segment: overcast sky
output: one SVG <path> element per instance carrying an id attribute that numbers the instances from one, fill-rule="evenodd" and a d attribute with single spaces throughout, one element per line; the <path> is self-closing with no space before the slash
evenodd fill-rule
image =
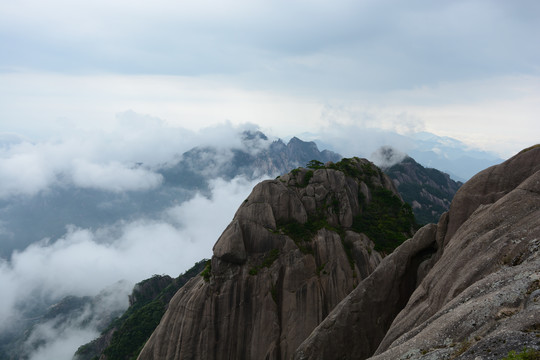
<path id="1" fill-rule="evenodd" d="M 198 144 L 237 146 L 239 129 L 260 129 L 272 138 L 308 134 L 350 157 L 366 147 L 377 147 L 377 128 L 409 135 L 422 131 L 456 138 L 471 146 L 492 151 L 505 158 L 540 140 L 540 1 L 534 0 L 399 1 L 395 0 L 231 0 L 227 1 L 141 0 L 0 0 L 0 199 L 34 195 L 54 185 L 68 184 L 114 192 L 142 190 L 159 186 L 162 178 L 150 170 Z M 255 183 L 238 178 L 230 182 L 213 181 L 211 198 L 196 195 L 191 201 L 166 210 L 159 219 L 138 219 L 103 228 L 87 229 L 68 226 L 63 238 L 37 242 L 7 261 L 0 259 L 0 283 L 5 295 L 0 300 L 0 318 L 5 327 L 16 320 L 15 305 L 37 290 L 58 296 L 92 294 L 122 278 L 133 283 L 158 272 L 176 276 L 202 257 L 211 257 L 211 248 Z M 63 341 L 55 343 L 70 343 L 65 359 L 84 340 Z M 94 281 L 80 281 L 92 272 Z M 134 167 L 135 162 L 143 162 L 147 167 Z M 214 219 L 209 228 L 207 218 Z"/>
<path id="2" fill-rule="evenodd" d="M 232 124 L 253 123 L 275 136 L 288 136 L 304 132 L 323 133 L 331 126 L 375 127 L 405 132 L 425 130 L 444 136 L 451 136 L 481 148 L 495 151 L 505 157 L 540 140 L 540 85 L 540 1 L 528 1 L 413 1 L 366 0 L 307 1 L 270 1 L 234 0 L 230 1 L 126 0 L 105 1 L 25 0 L 0 0 L 0 132 L 12 132 L 33 138 L 58 136 L 66 129 L 107 129 L 119 114 L 128 110 L 158 118 L 167 124 L 193 130 L 229 120 Z"/>

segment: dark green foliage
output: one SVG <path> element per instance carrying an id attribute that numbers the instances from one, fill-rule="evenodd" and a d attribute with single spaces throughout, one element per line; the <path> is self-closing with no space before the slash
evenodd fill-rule
<path id="1" fill-rule="evenodd" d="M 324 274 L 328 273 L 324 270 L 324 269 L 326 265 L 326 263 L 323 263 L 323 264 L 317 267 L 316 270 L 316 275 L 319 277 L 321 273 L 321 272 Z"/>
<path id="2" fill-rule="evenodd" d="M 200 275 L 203 277 L 206 282 L 209 282 L 211 275 L 211 260 L 208 260 L 204 269 L 201 273 Z"/>
<path id="3" fill-rule="evenodd" d="M 270 290 L 273 301 L 277 304 L 278 304 L 278 296 L 277 289 L 275 284 L 273 284 Z"/>
<path id="4" fill-rule="evenodd" d="M 411 236 L 418 227 L 411 206 L 404 203 L 390 191 L 381 187 L 375 187 L 372 178 L 384 176 L 379 169 L 371 163 L 362 163 L 355 159 L 343 159 L 339 162 L 327 166 L 327 168 L 337 170 L 366 183 L 372 192 L 372 200 L 368 203 L 364 194 L 359 192 L 358 199 L 362 209 L 361 213 L 355 217 L 352 230 L 364 233 L 375 243 L 375 250 L 390 253 L 405 240 Z M 339 226 L 337 228 L 329 225 L 326 219 L 327 212 L 339 213 L 340 205 L 339 200 L 333 196 L 326 200 L 325 206 L 320 206 L 317 213 L 309 216 L 307 222 L 303 224 L 294 220 L 283 223 L 278 223 L 278 230 L 292 238 L 303 253 L 311 253 L 311 247 L 309 243 L 319 229 L 326 228 L 339 234 L 343 240 L 345 229 Z M 351 245 L 343 242 L 344 249 L 347 255 L 352 268 L 354 268 L 354 260 Z M 312 174 L 307 172 L 302 186 L 306 186 Z M 322 164 L 315 162 L 311 162 L 307 165 L 318 169 Z M 299 170 L 292 174 L 298 174 Z"/>
<path id="5" fill-rule="evenodd" d="M 306 187 L 309 183 L 310 179 L 312 178 L 314 173 L 312 172 L 314 171 L 310 170 L 309 171 L 308 170 L 304 176 L 303 183 L 302 181 L 301 187 Z"/>
<path id="6" fill-rule="evenodd" d="M 284 223 L 278 222 L 278 229 L 283 233 L 289 236 L 303 253 L 307 254 L 308 253 L 313 253 L 310 242 L 312 239 L 320 229 L 324 228 L 337 233 L 343 238 L 345 230 L 341 227 L 337 228 L 329 225 L 322 212 L 313 216 L 309 216 L 307 222 L 303 224 L 295 220 Z"/>
<path id="7" fill-rule="evenodd" d="M 343 236 L 341 241 L 343 246 L 343 247 L 348 259 L 351 269 L 354 270 L 354 265 L 355 263 L 352 251 L 352 244 L 343 240 Z"/>
<path id="8" fill-rule="evenodd" d="M 330 169 L 341 171 L 347 175 L 356 178 L 360 178 L 362 175 L 361 171 L 360 171 L 352 160 L 352 159 L 345 158 L 340 161 L 336 163 L 329 166 Z"/>
<path id="9" fill-rule="evenodd" d="M 404 183 L 399 185 L 399 191 L 405 202 L 411 204 L 414 200 L 418 201 L 422 201 L 417 195 L 425 191 L 441 199 L 445 199 L 451 196 L 445 195 L 439 190 L 429 185 L 423 185 L 411 183 Z M 448 209 L 436 203 L 431 204 L 425 204 L 420 208 L 414 210 L 416 220 L 421 224 L 436 223 L 441 215 L 443 213 L 448 210 Z M 432 214 L 435 213 L 435 216 Z M 448 202 L 450 202 L 450 198 Z"/>
<path id="10" fill-rule="evenodd" d="M 517 353 L 516 351 L 510 351 L 508 355 L 501 360 L 536 360 L 540 359 L 540 352 L 539 350 L 531 349 L 524 348 L 521 352 Z"/>
<path id="11" fill-rule="evenodd" d="M 278 223 L 278 229 L 285 234 L 292 238 L 295 243 L 301 251 L 305 254 L 312 253 L 312 249 L 309 243 L 315 234 L 317 230 L 315 226 L 312 222 L 307 222 L 303 224 L 295 220 L 292 220 L 286 223 Z"/>
<path id="12" fill-rule="evenodd" d="M 371 177 L 371 176 L 375 176 L 378 174 L 380 174 L 379 169 L 374 167 L 372 164 L 363 164 L 361 167 L 365 175 Z"/>
<path id="13" fill-rule="evenodd" d="M 535 144 L 537 145 L 534 145 L 525 149 L 522 150 L 517 154 L 521 154 L 537 148 L 540 147 L 540 144 Z"/>
<path id="14" fill-rule="evenodd" d="M 155 275 L 151 278 L 138 283 L 137 290 L 133 291 L 132 298 L 136 299 L 122 316 L 111 323 L 102 335 L 114 331 L 110 344 L 103 352 L 109 359 L 122 360 L 136 359 L 145 343 L 159 323 L 171 298 L 188 281 L 199 274 L 204 267 L 208 266 L 209 260 L 205 259 L 197 263 L 190 269 L 175 279 L 165 276 Z M 79 348 L 77 355 L 83 355 L 87 358 L 92 355 L 89 351 L 92 347 L 92 342 Z M 97 354 L 94 358 L 98 359 L 101 354 Z"/>
<path id="15" fill-rule="evenodd" d="M 309 170 L 305 173 L 303 178 L 301 182 L 298 180 L 298 176 L 301 172 L 301 168 L 297 168 L 290 171 L 291 174 L 296 178 L 297 182 L 296 186 L 302 188 L 306 187 L 309 183 L 310 180 L 313 176 L 313 170 Z"/>
<path id="16" fill-rule="evenodd" d="M 411 158 L 407 157 L 400 163 L 394 165 L 386 169 L 387 175 L 392 179 L 398 182 L 398 190 L 404 201 L 410 204 L 416 203 L 420 206 L 415 206 L 413 211 L 418 222 L 422 224 L 433 223 L 437 223 L 441 215 L 448 210 L 451 202 L 456 192 L 462 184 L 453 180 L 446 174 L 438 170 L 431 168 L 426 168 L 419 164 Z"/>
<path id="17" fill-rule="evenodd" d="M 335 214 L 339 214 L 340 208 L 340 203 L 338 199 L 334 197 L 332 197 L 331 205 L 333 210 Z"/>
<path id="18" fill-rule="evenodd" d="M 165 311 L 165 302 L 157 300 L 150 303 L 135 311 L 131 316 L 127 318 L 118 331 L 114 333 L 111 344 L 104 352 L 107 357 L 113 359 L 136 359 L 142 347 L 159 323 Z"/>
<path id="19" fill-rule="evenodd" d="M 321 169 L 325 168 L 324 163 L 320 162 L 322 161 L 314 160 L 310 160 L 306 166 L 306 167 L 312 169 Z"/>
<path id="20" fill-rule="evenodd" d="M 363 208 L 366 203 L 366 197 L 360 190 L 358 193 L 358 197 L 359 205 Z"/>
<path id="21" fill-rule="evenodd" d="M 260 265 L 255 266 L 249 270 L 249 274 L 252 275 L 257 275 L 259 270 L 265 267 L 268 268 L 274 263 L 274 261 L 278 259 L 279 255 L 279 249 L 275 248 L 266 253 Z"/>
<path id="22" fill-rule="evenodd" d="M 279 249 L 276 248 L 269 251 L 265 256 L 262 262 L 261 267 L 265 267 L 269 268 L 273 263 L 279 256 Z"/>
<path id="23" fill-rule="evenodd" d="M 278 223 L 278 228 L 284 233 L 294 240 L 297 243 L 310 241 L 313 235 L 314 235 L 313 228 L 309 223 L 303 224 L 295 220 L 292 220 L 286 223 Z"/>
<path id="24" fill-rule="evenodd" d="M 387 253 L 391 252 L 411 235 L 417 226 L 415 220 L 411 207 L 402 201 L 390 191 L 383 188 L 375 188 L 372 193 L 373 197 L 371 201 L 365 208 L 362 214 L 355 217 L 353 224 L 353 230 L 365 233 L 375 244 L 375 250 Z"/>

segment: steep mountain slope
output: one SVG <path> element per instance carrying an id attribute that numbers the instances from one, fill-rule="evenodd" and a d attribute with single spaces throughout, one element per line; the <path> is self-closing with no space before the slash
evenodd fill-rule
<path id="1" fill-rule="evenodd" d="M 377 269 L 343 300 L 297 349 L 294 359 L 366 359 L 375 352 L 375 359 L 500 359 L 511 350 L 521 350 L 525 347 L 539 350 L 540 308 L 540 150 L 538 146 L 526 150 L 503 163 L 480 172 L 458 190 L 448 213 L 442 216 L 438 224 L 428 225 L 381 262 Z M 411 294 L 400 307 L 401 286 L 409 287 Z"/>
<path id="2" fill-rule="evenodd" d="M 89 343 L 80 347 L 74 357 L 75 360 L 82 360 L 99 359 L 103 360 L 112 359 L 118 360 L 135 358 L 161 319 L 172 296 L 192 278 L 198 275 L 204 268 L 207 260 L 202 260 L 177 278 L 156 275 L 137 284 L 134 288 L 129 300 L 130 306 L 126 312 L 109 324 L 100 337 Z"/>
<path id="3" fill-rule="evenodd" d="M 419 164 L 413 159 L 407 156 L 402 161 L 387 168 L 383 168 L 384 172 L 392 179 L 403 199 L 412 206 L 417 221 L 422 224 L 433 223 L 437 223 L 441 215 L 445 212 L 449 210 L 450 204 L 456 192 L 462 184 L 451 179 L 449 175 L 442 172 L 436 169 L 426 168 Z"/>
<path id="4" fill-rule="evenodd" d="M 377 267 L 382 258 L 376 247 L 388 252 L 413 231 L 414 219 L 411 209 L 400 200 L 390 179 L 368 161 L 354 158 L 325 166 L 315 163 L 315 169 L 297 169 L 274 180 L 265 181 L 256 186 L 251 194 L 239 208 L 233 220 L 215 244 L 211 263 L 201 277 L 191 280 L 174 296 L 160 324 L 143 349 L 138 359 L 235 358 L 269 359 L 290 358 L 297 347 L 340 301 Z M 389 229 L 373 243 L 362 231 L 368 232 L 377 226 Z M 378 216 L 383 213 L 393 213 L 392 217 Z"/>

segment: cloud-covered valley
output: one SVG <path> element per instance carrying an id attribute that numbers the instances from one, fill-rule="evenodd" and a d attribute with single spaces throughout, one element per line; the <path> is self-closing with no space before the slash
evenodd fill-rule
<path id="1" fill-rule="evenodd" d="M 3 294 L 0 304 L 0 332 L 25 320 L 25 304 L 52 303 L 66 296 L 95 296 L 106 287 L 114 285 L 119 281 L 124 281 L 124 286 L 115 286 L 115 291 L 109 294 L 108 302 L 113 301 L 117 307 L 127 308 L 128 295 L 135 283 L 156 274 L 167 274 L 177 276 L 201 259 L 210 257 L 212 246 L 231 219 L 236 209 L 247 196 L 258 179 L 250 181 L 240 177 L 227 182 L 221 179 L 211 180 L 211 197 L 196 194 L 192 199 L 163 211 L 157 219 L 138 219 L 134 221 L 121 221 L 111 226 L 94 229 L 69 226 L 65 235 L 56 241 L 44 240 L 32 244 L 22 251 L 15 252 L 9 261 L 3 259 L 0 263 L 0 282 Z M 93 339 L 97 334 L 96 328 L 81 321 L 71 320 L 71 327 L 56 327 L 49 321 L 35 329 L 34 337 L 47 340 L 46 347 L 38 351 L 65 351 L 66 344 L 70 344 L 71 355 L 82 344 Z M 112 311 L 116 307 L 108 307 Z"/>
<path id="2" fill-rule="evenodd" d="M 246 149 L 246 145 L 240 141 L 239 132 L 256 127 L 248 124 L 237 126 L 225 123 L 194 131 L 179 127 L 168 126 L 160 119 L 128 111 L 120 114 L 104 129 L 83 129 L 68 126 L 56 134 L 45 139 L 29 140 L 23 137 L 9 136 L 0 137 L 0 199 L 12 196 L 32 196 L 48 190 L 53 186 L 71 186 L 117 192 L 146 190 L 159 186 L 162 180 L 161 176 L 153 171 L 157 166 L 178 161 L 178 156 L 195 146 L 213 146 L 224 151 L 230 148 Z"/>
<path id="3" fill-rule="evenodd" d="M 106 289 L 115 288 L 100 297 L 108 309 L 125 309 L 128 304 L 128 296 L 134 284 L 155 274 L 165 274 L 176 277 L 201 259 L 212 257 L 212 247 L 254 185 L 266 177 L 277 175 L 268 173 L 272 166 L 248 169 L 247 176 L 235 176 L 233 161 L 240 150 L 242 158 L 249 158 L 269 149 L 276 138 L 252 135 L 260 128 L 251 124 L 236 125 L 226 122 L 195 131 L 171 125 L 158 118 L 129 111 L 120 114 L 104 128 L 68 126 L 41 136 L 5 134 L 0 135 L 0 283 L 3 295 L 0 301 L 0 346 L 3 335 L 20 325 L 31 323 L 42 316 L 47 307 L 68 296 L 95 297 Z M 328 148 L 349 156 L 369 157 L 380 146 L 389 144 L 403 152 L 439 149 L 441 153 L 456 151 L 463 145 L 423 133 L 414 133 L 422 127 L 413 121 L 408 124 L 411 134 L 404 136 L 393 131 L 374 128 L 369 116 L 347 111 L 351 118 L 367 117 L 358 124 L 347 122 L 343 112 L 330 109 L 324 115 L 331 119 L 337 117 L 346 121 L 332 121 L 317 134 L 297 134 L 306 140 L 318 140 L 320 150 Z M 54 317 L 36 324 L 23 345 L 29 358 L 43 356 L 62 359 L 98 334 L 98 326 L 94 308 L 61 322 Z M 177 182 L 184 175 L 192 178 L 183 185 Z"/>

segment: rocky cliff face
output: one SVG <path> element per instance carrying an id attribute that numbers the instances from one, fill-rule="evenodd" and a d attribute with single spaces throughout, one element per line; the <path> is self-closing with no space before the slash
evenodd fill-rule
<path id="1" fill-rule="evenodd" d="M 511 350 L 540 349 L 538 341 L 540 323 L 540 148 L 534 146 L 499 165 L 489 168 L 475 176 L 458 191 L 447 214 L 441 217 L 438 225 L 428 225 L 381 262 L 377 269 L 344 299 L 298 348 L 295 354 L 295 359 L 365 359 L 375 353 L 374 359 L 501 359 Z"/>
<path id="2" fill-rule="evenodd" d="M 292 357 L 296 349 L 341 300 L 376 269 L 382 258 L 373 241 L 357 229 L 366 225 L 361 216 L 373 213 L 374 206 L 388 206 L 388 212 L 397 211 L 407 233 L 411 233 L 414 224 L 406 214 L 412 215 L 411 209 L 403 205 L 391 180 L 367 160 L 353 159 L 311 169 L 299 169 L 273 180 L 260 183 L 240 207 L 231 223 L 225 230 L 215 245 L 211 263 L 201 276 L 188 282 L 173 298 L 160 324 L 143 349 L 138 359 L 266 359 L 287 359 Z M 380 239 L 385 250 L 391 242 Z M 392 208 L 397 201 L 399 209 Z"/>
<path id="3" fill-rule="evenodd" d="M 540 147 L 536 146 L 478 174 L 459 189 L 449 209 L 438 222 L 424 227 L 387 256 L 381 257 L 366 232 L 377 238 L 369 226 L 358 229 L 361 219 L 373 215 L 368 211 L 377 201 L 377 188 L 395 191 L 389 179 L 364 161 L 355 160 L 340 169 L 299 170 L 275 180 L 258 185 L 215 245 L 212 265 L 175 295 L 166 314 L 141 353 L 140 359 L 226 358 L 289 359 L 459 359 L 482 360 L 501 359 L 512 350 L 520 351 L 525 347 L 538 356 L 540 348 Z"/>

